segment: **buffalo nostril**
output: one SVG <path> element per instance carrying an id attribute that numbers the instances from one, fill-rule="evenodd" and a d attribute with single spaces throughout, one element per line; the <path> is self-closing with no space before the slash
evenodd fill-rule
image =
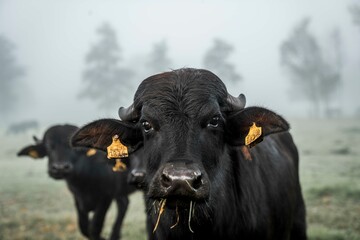
<path id="1" fill-rule="evenodd" d="M 161 176 L 161 182 L 162 186 L 166 187 L 167 188 L 171 186 L 172 185 L 172 181 L 171 176 L 167 175 L 169 174 L 163 173 Z"/>
<path id="2" fill-rule="evenodd" d="M 72 165 L 68 163 L 64 163 L 66 164 L 53 164 L 50 169 L 51 172 L 56 173 L 69 173 L 72 169 Z"/>
<path id="3" fill-rule="evenodd" d="M 196 173 L 195 175 L 192 182 L 192 188 L 196 189 L 196 190 L 200 188 L 202 186 L 203 182 L 201 174 L 197 175 Z"/>
<path id="4" fill-rule="evenodd" d="M 144 178 L 145 176 L 145 172 L 140 170 L 135 170 L 135 169 L 131 171 L 131 175 L 135 178 Z"/>
<path id="5" fill-rule="evenodd" d="M 134 170 L 136 169 L 132 170 L 130 175 L 129 182 L 129 183 L 134 184 L 140 184 L 144 182 L 145 178 L 145 172 L 140 170 Z"/>
<path id="6" fill-rule="evenodd" d="M 56 165 L 52 165 L 50 169 L 51 171 L 55 173 L 58 172 L 58 167 Z"/>
<path id="7" fill-rule="evenodd" d="M 70 172 L 72 169 L 72 165 L 70 164 L 64 164 L 63 167 L 63 171 L 66 172 Z"/>

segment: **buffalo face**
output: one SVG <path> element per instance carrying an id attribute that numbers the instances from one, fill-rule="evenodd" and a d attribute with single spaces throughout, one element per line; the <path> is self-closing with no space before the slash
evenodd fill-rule
<path id="1" fill-rule="evenodd" d="M 48 157 L 48 172 L 49 176 L 55 179 L 63 179 L 68 177 L 73 173 L 74 165 L 74 161 L 76 160 L 76 156 L 74 156 L 74 151 L 71 149 L 69 140 L 71 135 L 74 133 L 77 128 L 73 126 L 67 125 L 62 126 L 58 125 L 50 128 L 46 131 L 42 140 L 38 140 L 35 136 L 34 139 L 36 143 L 28 146 L 19 151 L 18 156 L 29 156 L 35 159 L 42 158 L 46 156 Z"/>

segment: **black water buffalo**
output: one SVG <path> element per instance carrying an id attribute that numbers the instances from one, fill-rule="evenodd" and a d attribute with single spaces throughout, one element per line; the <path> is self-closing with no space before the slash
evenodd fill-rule
<path id="1" fill-rule="evenodd" d="M 127 180 L 130 169 L 121 173 L 113 172 L 104 152 L 80 148 L 71 148 L 69 140 L 71 136 L 78 128 L 71 125 L 56 125 L 48 129 L 45 133 L 42 141 L 35 138 L 36 144 L 28 146 L 21 150 L 17 156 L 30 156 L 34 158 L 39 158 L 48 157 L 48 174 L 55 179 L 65 179 L 66 183 L 74 198 L 78 219 L 78 224 L 83 235 L 92 240 L 102 239 L 101 234 L 106 213 L 112 201 L 115 200 L 117 205 L 117 215 L 111 233 L 110 239 L 114 240 L 120 238 L 120 228 L 129 203 L 128 196 L 136 188 L 127 184 Z M 89 213 L 93 211 L 93 217 L 90 219 Z"/>
<path id="2" fill-rule="evenodd" d="M 289 124 L 279 115 L 269 110 L 258 107 L 245 107 L 245 96 L 241 94 L 238 98 L 232 97 L 221 80 L 215 75 L 207 70 L 191 69 L 186 68 L 151 76 L 143 81 L 135 94 L 133 104 L 128 108 L 120 108 L 119 113 L 121 120 L 109 119 L 98 120 L 83 127 L 72 137 L 72 145 L 93 147 L 104 150 L 110 142 L 113 135 L 118 134 L 123 144 L 128 146 L 130 153 L 135 150 L 140 144 L 143 152 L 141 159 L 146 163 L 146 204 L 154 239 L 164 240 L 175 239 L 249 239 L 271 239 L 275 240 L 290 239 L 306 239 L 305 208 L 299 181 L 298 152 L 289 132 Z"/>

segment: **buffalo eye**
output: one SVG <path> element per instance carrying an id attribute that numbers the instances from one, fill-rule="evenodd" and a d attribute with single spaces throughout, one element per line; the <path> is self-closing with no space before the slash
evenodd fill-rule
<path id="1" fill-rule="evenodd" d="M 147 133 L 153 130 L 153 128 L 151 124 L 147 121 L 143 121 L 142 123 L 142 127 L 145 133 Z"/>
<path id="2" fill-rule="evenodd" d="M 216 116 L 214 117 L 208 122 L 207 127 L 216 128 L 217 128 L 219 124 L 220 118 L 219 116 Z"/>

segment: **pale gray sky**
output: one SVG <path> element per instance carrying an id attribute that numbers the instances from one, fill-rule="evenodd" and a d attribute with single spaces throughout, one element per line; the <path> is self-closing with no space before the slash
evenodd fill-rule
<path id="1" fill-rule="evenodd" d="M 320 41 L 326 42 L 331 30 L 337 27 L 341 29 L 344 51 L 344 94 L 340 97 L 345 113 L 350 114 L 360 106 L 360 29 L 353 25 L 348 9 L 349 5 L 360 2 L 352 0 L 331 1 L 325 0 L 251 0 L 139 0 L 135 1 L 103 0 L 0 0 L 0 32 L 14 42 L 17 46 L 16 54 L 20 63 L 27 67 L 27 75 L 24 79 L 28 86 L 24 95 L 28 95 L 19 112 L 14 116 L 16 120 L 37 118 L 46 124 L 65 122 L 81 124 L 106 116 L 104 112 L 97 110 L 95 104 L 87 100 L 78 101 L 76 97 L 81 83 L 81 73 L 84 68 L 84 57 L 91 45 L 97 41 L 95 29 L 105 21 L 110 23 L 117 31 L 119 43 L 123 50 L 124 64 L 138 70 L 138 83 L 146 77 L 144 73 L 145 56 L 150 52 L 153 44 L 166 39 L 169 49 L 169 56 L 174 64 L 171 68 L 188 67 L 202 67 L 202 59 L 206 51 L 212 44 L 213 38 L 222 38 L 236 47 L 231 59 L 237 70 L 245 79 L 236 87 L 228 86 L 230 92 L 235 95 L 244 92 L 250 105 L 258 104 L 273 109 L 286 116 L 298 116 L 307 112 L 307 104 L 289 101 L 287 92 L 289 85 L 286 76 L 280 66 L 279 46 L 289 35 L 294 26 L 307 15 L 312 19 L 310 28 Z M 129 101 L 118 105 L 127 105 L 131 102 L 134 90 L 130 90 Z M 116 116 L 117 108 L 113 113 L 107 116 Z"/>

